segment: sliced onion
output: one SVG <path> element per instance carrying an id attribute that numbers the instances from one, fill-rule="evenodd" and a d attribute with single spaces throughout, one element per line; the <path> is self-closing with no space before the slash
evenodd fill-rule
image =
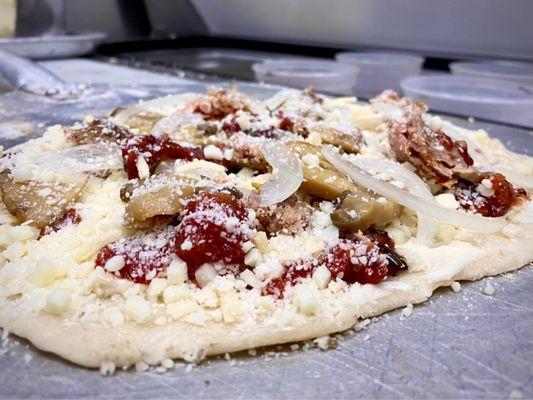
<path id="1" fill-rule="evenodd" d="M 117 113 L 113 118 L 114 122 L 122 125 L 127 124 L 128 120 L 143 112 L 153 112 L 155 111 L 163 115 L 167 116 L 175 113 L 178 109 L 186 104 L 190 101 L 200 96 L 199 94 L 188 93 L 184 94 L 170 95 L 142 102 Z"/>
<path id="2" fill-rule="evenodd" d="M 442 130 L 445 134 L 455 140 L 461 140 L 466 142 L 469 150 L 469 154 L 474 161 L 475 165 L 480 166 L 487 166 L 491 165 L 488 159 L 484 155 L 482 150 L 480 146 L 468 136 L 461 132 L 460 129 L 455 126 L 447 121 L 443 121 L 443 125 Z"/>
<path id="3" fill-rule="evenodd" d="M 56 171 L 62 171 L 74 173 L 104 170 L 123 169 L 123 162 L 120 148 L 116 145 L 106 144 L 94 144 L 78 146 L 65 149 L 61 151 L 42 153 L 32 161 L 40 167 L 47 170 Z"/>
<path id="4" fill-rule="evenodd" d="M 353 161 L 357 166 L 368 172 L 374 171 L 387 174 L 404 183 L 408 191 L 421 199 L 430 203 L 434 203 L 434 198 L 428 186 L 419 176 L 396 162 L 390 160 L 357 158 Z M 437 220 L 417 211 L 418 224 L 417 233 L 417 241 L 423 245 L 430 246 L 433 244 L 439 228 Z"/>
<path id="5" fill-rule="evenodd" d="M 156 123 L 153 128 L 151 133 L 154 135 L 167 134 L 171 134 L 178 130 L 180 127 L 194 125 L 204 122 L 204 121 L 199 115 L 195 114 L 187 113 L 181 114 L 176 114 L 163 118 Z"/>
<path id="6" fill-rule="evenodd" d="M 500 231 L 506 224 L 505 218 L 494 218 L 477 216 L 447 209 L 419 198 L 412 194 L 402 190 L 387 182 L 382 181 L 375 178 L 355 165 L 343 159 L 337 154 L 330 149 L 324 148 L 322 151 L 323 156 L 340 172 L 348 176 L 358 184 L 367 188 L 408 208 L 426 215 L 437 220 L 446 222 L 450 224 L 461 228 L 468 229 L 485 233 L 494 233 Z"/>
<path id="7" fill-rule="evenodd" d="M 260 195 L 260 205 L 265 206 L 276 204 L 290 197 L 300 186 L 303 180 L 303 174 L 299 160 L 289 149 L 279 142 L 268 141 L 261 143 L 260 148 L 266 160 L 273 167 L 273 173 L 266 183 L 261 186 Z"/>

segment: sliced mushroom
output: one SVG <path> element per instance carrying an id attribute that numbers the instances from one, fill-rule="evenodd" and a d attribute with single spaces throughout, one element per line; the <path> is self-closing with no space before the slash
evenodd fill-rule
<path id="1" fill-rule="evenodd" d="M 196 184 L 198 182 L 194 178 L 188 177 L 182 177 L 170 179 L 155 176 L 157 177 L 144 182 L 135 188 L 136 182 L 126 184 L 121 191 L 121 197 L 124 199 L 129 199 L 126 209 L 126 219 L 130 222 L 135 224 L 144 222 L 155 216 L 164 215 L 174 215 L 179 213 L 183 209 L 185 204 L 184 200 L 199 192 L 203 187 Z"/>
<path id="2" fill-rule="evenodd" d="M 334 224 L 343 230 L 354 231 L 363 230 L 372 225 L 379 227 L 384 226 L 400 213 L 401 207 L 395 203 L 389 201 L 382 203 L 377 201 L 378 196 L 363 190 L 359 188 L 336 171 L 332 167 L 321 155 L 319 146 L 315 146 L 306 142 L 295 141 L 286 144 L 301 157 L 306 154 L 313 154 L 319 157 L 319 166 L 312 166 L 302 162 L 302 168 L 304 179 L 301 188 L 304 192 L 326 200 L 335 200 L 341 196 L 342 200 L 338 208 L 331 216 Z"/>
<path id="3" fill-rule="evenodd" d="M 33 226 L 37 228 L 43 228 L 51 224 L 64 213 L 66 209 L 74 203 L 80 197 L 90 177 L 86 176 L 75 183 L 54 183 L 29 181 L 21 182 L 15 182 L 9 174 L 4 172 L 0 174 L 0 193 L 3 201 L 10 213 Z"/>
<path id="4" fill-rule="evenodd" d="M 350 191 L 355 189 L 354 184 L 337 172 L 318 167 L 311 166 L 302 162 L 302 169 L 304 180 L 302 183 L 301 188 L 304 192 L 326 200 L 334 200 L 341 196 L 346 191 Z"/>
<path id="5" fill-rule="evenodd" d="M 316 125 L 312 130 L 320 133 L 321 140 L 326 143 L 332 145 L 337 146 L 349 153 L 358 153 L 362 144 L 362 135 L 359 129 L 355 128 L 351 128 L 352 131 L 349 133 L 343 131 L 339 129 L 328 126 L 320 125 Z"/>
<path id="6" fill-rule="evenodd" d="M 117 118 L 120 123 L 125 122 L 123 123 L 131 129 L 135 129 L 142 133 L 145 132 L 151 132 L 156 123 L 166 116 L 165 115 L 152 111 L 143 110 L 124 118 L 123 116 L 127 115 L 130 109 L 118 109 L 113 112 L 112 116 Z"/>
<path id="7" fill-rule="evenodd" d="M 108 120 L 103 120 L 95 119 L 93 121 L 79 125 L 77 125 L 67 128 L 65 132 L 67 139 L 73 142 L 77 145 L 83 145 L 101 143 L 121 143 L 119 142 L 132 134 L 124 127 L 115 124 Z"/>
<path id="8" fill-rule="evenodd" d="M 302 141 L 291 141 L 284 144 L 288 147 L 294 152 L 301 158 L 307 154 L 311 154 L 316 155 L 319 159 L 319 163 L 320 167 L 333 171 L 336 169 L 322 156 L 321 151 L 321 146 L 314 145 L 310 143 Z"/>
<path id="9" fill-rule="evenodd" d="M 378 196 L 370 193 L 360 190 L 353 192 L 347 192 L 343 194 L 342 199 L 337 208 L 331 215 L 332 222 L 339 228 L 344 231 L 355 232 L 359 230 L 364 230 L 372 226 L 381 228 L 398 216 L 401 211 L 401 206 L 391 201 L 378 201 Z"/>

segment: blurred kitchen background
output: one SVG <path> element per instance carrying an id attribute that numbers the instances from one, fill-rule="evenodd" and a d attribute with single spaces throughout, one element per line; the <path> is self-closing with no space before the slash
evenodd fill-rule
<path id="1" fill-rule="evenodd" d="M 257 81 L 296 87 L 312 86 L 325 93 L 356 96 L 366 100 L 388 87 L 427 102 L 433 110 L 525 127 L 533 127 L 533 0 L 527 0 L 327 0 L 17 0 L 0 0 L 0 49 L 35 60 L 67 82 L 123 84 L 147 83 L 164 85 L 177 79 L 198 79 L 209 82 L 234 81 Z M 139 71 L 150 71 L 145 75 L 139 75 Z"/>

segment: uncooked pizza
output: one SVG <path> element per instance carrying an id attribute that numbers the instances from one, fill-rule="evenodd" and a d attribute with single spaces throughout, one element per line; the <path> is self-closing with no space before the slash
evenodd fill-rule
<path id="1" fill-rule="evenodd" d="M 207 356 L 320 337 L 351 328 L 357 320 L 427 300 L 436 288 L 517 269 L 533 261 L 533 211 L 529 192 L 533 187 L 533 158 L 514 153 L 482 130 L 467 130 L 428 113 L 425 105 L 388 91 L 364 104 L 353 98 L 325 98 L 311 91 L 283 90 L 267 100 L 252 99 L 235 90 L 214 89 L 205 94 L 189 93 L 164 97 L 117 110 L 105 119 L 88 118 L 72 126 L 50 126 L 43 136 L 3 152 L 0 161 L 0 327 L 30 341 L 37 347 L 87 367 L 157 365 L 169 359 L 200 360 Z"/>

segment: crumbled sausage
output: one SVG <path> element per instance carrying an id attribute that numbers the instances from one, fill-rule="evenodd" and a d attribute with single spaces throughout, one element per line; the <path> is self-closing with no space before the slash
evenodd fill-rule
<path id="1" fill-rule="evenodd" d="M 273 234 L 279 232 L 290 234 L 294 234 L 306 227 L 312 212 L 312 207 L 305 202 L 300 200 L 295 196 L 291 196 L 290 198 L 278 204 L 265 207 L 261 207 L 256 210 L 257 218 L 267 233 Z"/>
<path id="2" fill-rule="evenodd" d="M 232 166 L 241 167 L 245 167 L 261 171 L 266 171 L 268 165 L 257 142 L 252 138 L 243 133 L 236 133 L 230 137 L 226 147 L 232 151 L 231 159 L 230 162 Z"/>
<path id="3" fill-rule="evenodd" d="M 443 132 L 433 130 L 423 121 L 423 114 L 428 110 L 424 104 L 406 98 L 398 99 L 394 93 L 386 92 L 372 102 L 385 102 L 394 103 L 400 107 L 401 113 L 401 118 L 392 118 L 387 121 L 389 143 L 396 159 L 401 162 L 408 161 L 415 166 L 421 175 L 445 187 L 453 187 L 457 182 L 460 174 L 469 170 L 474 163 L 468 152 L 466 141 L 459 140 L 455 141 Z"/>
<path id="4" fill-rule="evenodd" d="M 249 107 L 235 94 L 224 90 L 210 90 L 207 95 L 194 100 L 186 106 L 185 111 L 199 113 L 207 120 L 220 120 L 230 114 L 233 114 L 240 110 L 245 110 Z"/>

